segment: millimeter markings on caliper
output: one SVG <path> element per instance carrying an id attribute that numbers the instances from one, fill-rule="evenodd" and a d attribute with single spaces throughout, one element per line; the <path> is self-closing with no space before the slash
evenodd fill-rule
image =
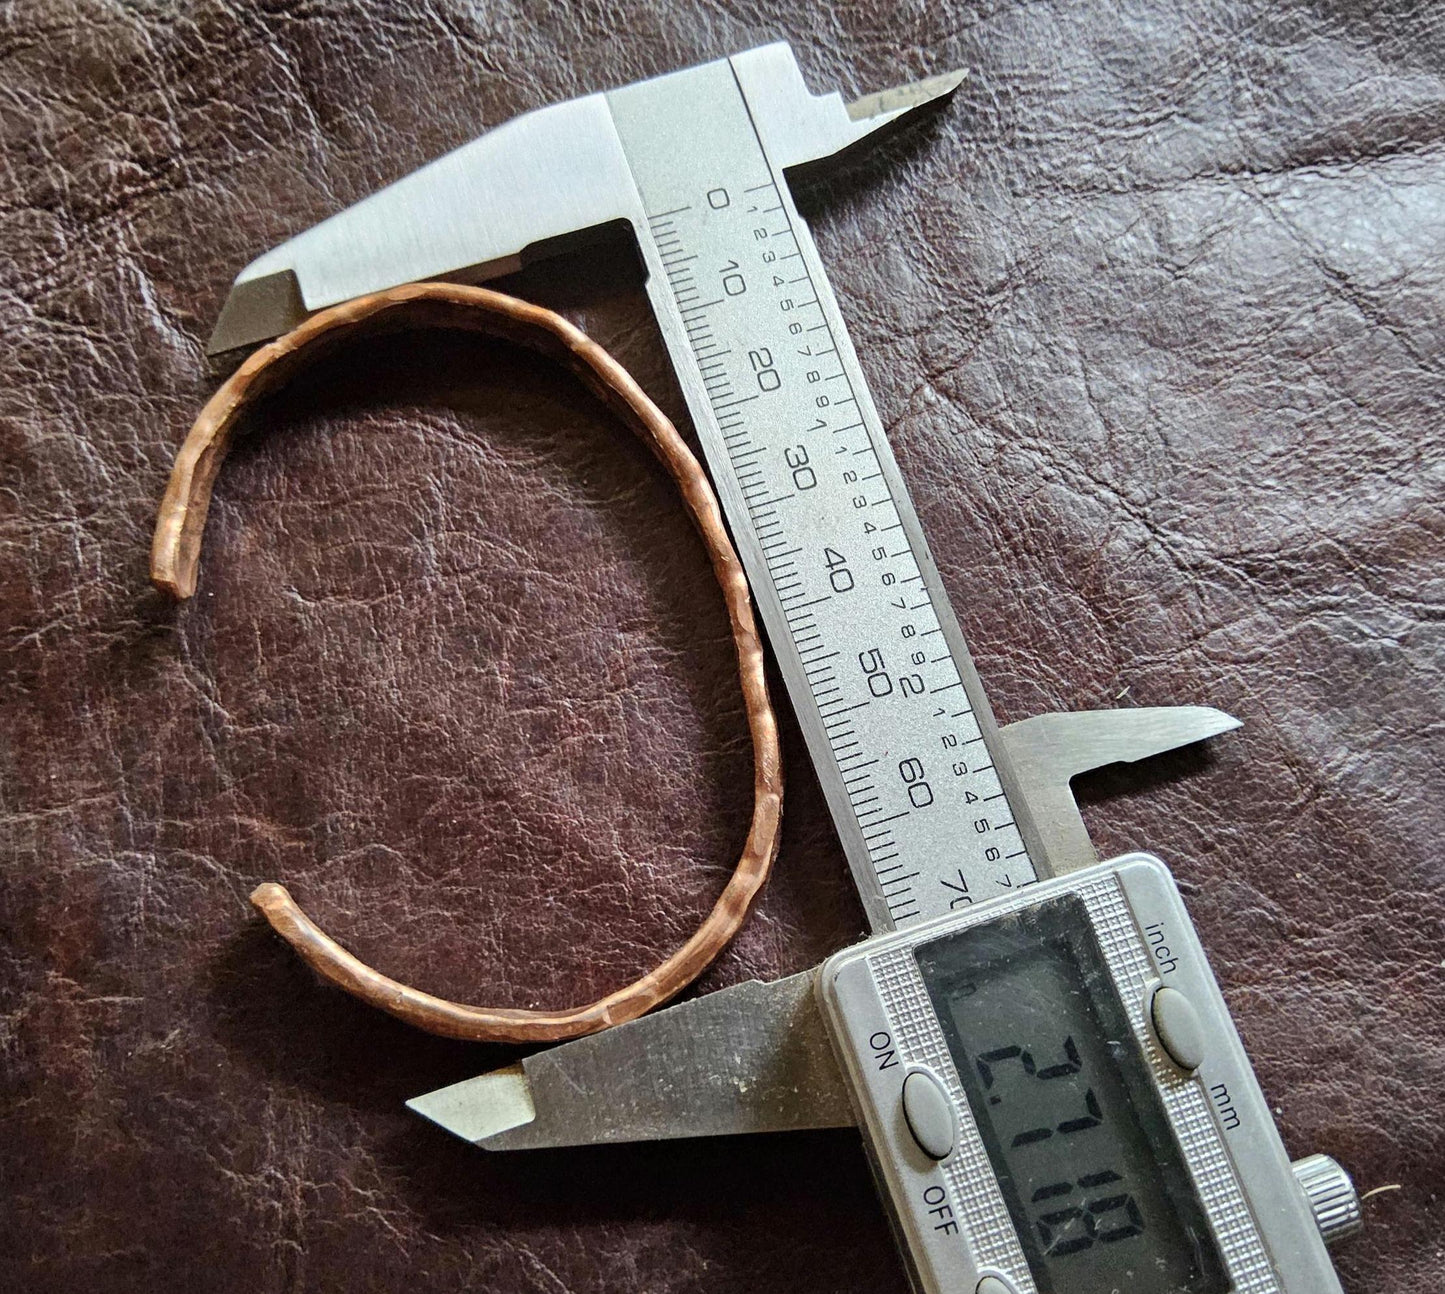
<path id="1" fill-rule="evenodd" d="M 637 235 L 650 271 L 649 290 L 873 928 L 893 928 L 986 899 L 1037 879 L 1000 773 L 995 729 L 810 235 L 750 116 L 736 69 L 722 63 L 607 95 L 648 219 Z"/>

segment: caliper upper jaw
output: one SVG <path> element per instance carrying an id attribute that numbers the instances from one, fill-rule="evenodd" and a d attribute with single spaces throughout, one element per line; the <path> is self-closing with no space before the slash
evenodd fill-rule
<path id="1" fill-rule="evenodd" d="M 848 148 L 921 107 L 947 98 L 965 80 L 966 72 L 956 71 L 868 95 L 846 105 L 837 92 L 814 96 L 808 89 L 790 46 L 778 42 L 733 56 L 730 62 L 747 102 L 754 124 L 772 161 L 785 169 L 823 160 Z"/>
<path id="2" fill-rule="evenodd" d="M 206 350 L 211 356 L 267 340 L 289 330 L 310 313 L 360 295 L 419 280 L 463 276 L 475 282 L 520 268 L 528 249 L 639 214 L 639 198 L 604 96 L 599 94 L 542 108 L 504 123 L 262 255 L 240 273 L 224 305 Z"/>

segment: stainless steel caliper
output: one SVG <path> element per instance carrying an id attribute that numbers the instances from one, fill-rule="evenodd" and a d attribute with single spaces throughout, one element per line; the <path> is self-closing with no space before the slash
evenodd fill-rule
<path id="1" fill-rule="evenodd" d="M 1150 854 L 1099 863 L 1069 788 L 1080 771 L 1140 759 L 1232 729 L 1238 721 L 1204 706 L 1045 715 L 998 729 L 980 685 L 811 238 L 788 189 L 788 169 L 826 159 L 959 86 L 957 72 L 856 100 L 809 93 L 789 47 L 779 44 L 520 116 L 264 255 L 238 276 L 209 345 L 214 354 L 273 337 L 318 308 L 414 279 L 498 276 L 609 224 L 630 227 L 645 263 L 650 297 L 874 934 L 806 975 L 723 990 L 409 1102 L 413 1109 L 467 1140 L 498 1149 L 859 1125 L 914 1286 L 970 1294 L 1228 1294 L 1323 1294 L 1340 1289 L 1323 1244 L 1359 1225 L 1359 1203 L 1346 1174 L 1324 1155 L 1290 1163 L 1168 870 Z"/>

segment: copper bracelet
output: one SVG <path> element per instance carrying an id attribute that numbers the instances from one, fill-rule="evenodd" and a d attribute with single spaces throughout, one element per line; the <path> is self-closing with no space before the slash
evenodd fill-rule
<path id="1" fill-rule="evenodd" d="M 747 584 L 706 475 L 671 422 L 609 354 L 559 314 L 487 289 L 429 282 L 371 294 L 314 314 L 290 333 L 253 353 L 208 401 L 179 450 L 158 515 L 151 556 L 151 578 L 157 587 L 179 600 L 194 593 L 203 531 L 213 486 L 241 413 L 257 398 L 276 389 L 328 342 L 370 326 L 405 320 L 474 331 L 522 344 L 563 362 L 642 438 L 674 479 L 708 552 L 729 613 L 754 754 L 754 810 L 747 840 L 729 883 L 695 933 L 666 960 L 635 982 L 589 1005 L 558 1011 L 479 1007 L 449 1001 L 396 982 L 361 962 L 318 927 L 279 883 L 258 885 L 250 900 L 319 975 L 360 999 L 432 1033 L 463 1040 L 518 1043 L 549 1042 L 582 1035 L 636 1017 L 675 996 L 707 967 L 738 930 L 769 872 L 778 848 L 782 798 L 781 756 Z"/>

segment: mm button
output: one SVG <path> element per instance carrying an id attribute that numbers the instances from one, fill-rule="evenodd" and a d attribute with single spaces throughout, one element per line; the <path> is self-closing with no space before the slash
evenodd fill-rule
<path id="1" fill-rule="evenodd" d="M 1191 1001 L 1181 992 L 1171 987 L 1161 987 L 1152 995 L 1151 1014 L 1156 1036 L 1170 1057 L 1181 1069 L 1192 1073 L 1200 1067 L 1206 1056 L 1205 1029 Z"/>
<path id="2" fill-rule="evenodd" d="M 951 1102 L 941 1085 L 932 1073 L 921 1069 L 910 1072 L 905 1079 L 902 1090 L 903 1111 L 913 1138 L 926 1155 L 935 1160 L 943 1160 L 952 1153 L 956 1136 L 956 1123 Z"/>

